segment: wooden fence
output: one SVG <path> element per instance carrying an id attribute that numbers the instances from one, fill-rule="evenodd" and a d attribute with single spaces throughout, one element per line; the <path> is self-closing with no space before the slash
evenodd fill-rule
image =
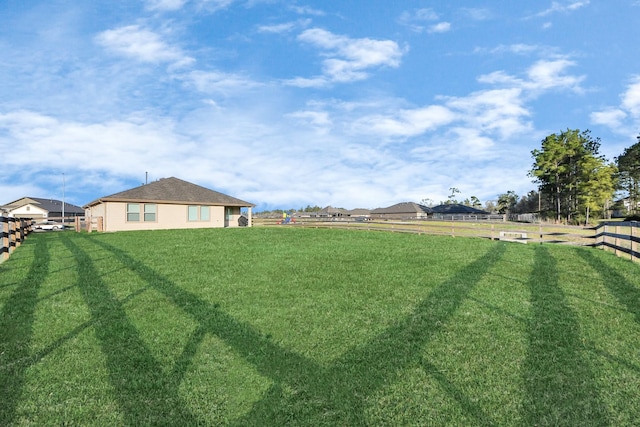
<path id="1" fill-rule="evenodd" d="M 104 220 L 102 216 L 96 217 L 75 217 L 74 228 L 76 232 L 80 232 L 84 230 L 88 232 L 96 231 L 100 232 L 104 231 Z"/>
<path id="2" fill-rule="evenodd" d="M 629 257 L 632 261 L 636 261 L 640 260 L 640 252 L 638 252 L 638 245 L 640 242 L 640 233 L 637 231 L 640 226 L 640 222 L 630 221 L 626 222 L 604 222 L 594 228 L 596 232 L 593 246 L 600 247 L 605 250 L 611 250 L 618 256 L 622 256 Z"/>
<path id="3" fill-rule="evenodd" d="M 446 235 L 454 237 L 476 237 L 522 243 L 549 243 L 588 246 L 593 245 L 594 235 L 593 229 L 589 228 L 548 224 L 532 224 L 498 221 L 494 222 L 484 221 L 477 222 L 456 220 L 447 221 L 435 220 L 410 220 L 406 221 L 378 220 L 330 219 L 321 220 L 305 218 L 297 218 L 288 225 L 281 225 L 275 220 L 254 219 L 254 226 L 292 226 L 297 227 L 361 229 L 371 231 L 383 231 L 437 235 Z"/>
<path id="4" fill-rule="evenodd" d="M 6 260 L 15 249 L 20 246 L 27 236 L 32 230 L 32 220 L 0 216 L 1 239 L 0 250 L 0 262 Z"/>

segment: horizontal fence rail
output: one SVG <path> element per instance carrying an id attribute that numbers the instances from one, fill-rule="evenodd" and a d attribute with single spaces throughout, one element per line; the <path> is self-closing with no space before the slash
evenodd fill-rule
<path id="1" fill-rule="evenodd" d="M 573 226 L 532 224 L 497 221 L 493 222 L 484 221 L 480 222 L 464 221 L 457 219 L 447 221 L 439 220 L 361 220 L 349 218 L 322 219 L 296 218 L 285 225 L 276 220 L 254 219 L 254 225 L 259 226 L 286 226 L 320 228 L 330 228 L 361 229 L 369 231 L 385 231 L 407 233 L 485 238 L 520 243 L 549 243 L 588 246 L 593 245 L 594 235 L 593 229 Z"/>
<path id="2" fill-rule="evenodd" d="M 595 241 L 594 246 L 613 251 L 617 256 L 628 255 L 632 261 L 636 261 L 640 259 L 640 253 L 637 249 L 640 242 L 640 233 L 638 232 L 639 222 L 631 221 L 626 221 L 622 222 L 603 222 L 593 229 L 597 232 L 594 237 Z"/>
<path id="3" fill-rule="evenodd" d="M 32 220 L 0 216 L 1 241 L 0 246 L 0 262 L 6 260 L 15 249 L 20 246 L 27 236 L 32 230 Z"/>

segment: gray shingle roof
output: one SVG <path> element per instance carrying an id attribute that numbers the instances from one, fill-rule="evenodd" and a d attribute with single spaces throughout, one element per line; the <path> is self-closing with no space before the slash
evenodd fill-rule
<path id="1" fill-rule="evenodd" d="M 468 206 L 460 204 L 443 204 L 431 208 L 434 213 L 445 214 L 488 214 L 488 212 Z"/>
<path id="2" fill-rule="evenodd" d="M 62 201 L 53 199 L 30 197 L 25 197 L 7 204 L 3 208 L 10 210 L 32 203 L 45 210 L 50 213 L 62 213 Z M 84 209 L 78 206 L 65 202 L 64 201 L 65 214 L 84 214 Z"/>
<path id="3" fill-rule="evenodd" d="M 429 207 L 412 202 L 403 202 L 384 208 L 378 208 L 371 211 L 371 214 L 415 214 L 419 213 L 421 214 L 431 212 Z"/>
<path id="4" fill-rule="evenodd" d="M 86 205 L 87 207 L 108 201 L 124 201 L 129 202 L 134 201 L 179 204 L 191 204 L 225 206 L 255 207 L 254 204 L 239 199 L 180 179 L 173 177 L 161 179 L 129 190 L 124 191 L 100 198 Z"/>

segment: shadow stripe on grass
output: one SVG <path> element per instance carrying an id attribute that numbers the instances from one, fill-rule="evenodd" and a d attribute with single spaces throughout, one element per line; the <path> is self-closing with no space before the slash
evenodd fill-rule
<path id="1" fill-rule="evenodd" d="M 251 326 L 236 319 L 219 309 L 217 305 L 202 300 L 120 249 L 100 240 L 92 239 L 94 243 L 113 253 L 117 260 L 139 276 L 143 280 L 161 292 L 199 323 L 204 330 L 217 336 L 255 367 L 259 373 L 270 378 L 274 383 L 263 399 L 255 404 L 251 412 L 235 423 L 239 425 L 284 425 L 294 421 L 312 425 L 366 425 L 365 410 L 371 396 L 393 379 L 395 374 L 412 362 L 421 362 L 421 350 L 452 316 L 480 279 L 502 256 L 506 249 L 503 243 L 494 244 L 487 253 L 465 266 L 452 277 L 434 288 L 412 313 L 364 345 L 349 352 L 329 367 L 323 367 L 311 360 L 278 345 Z M 480 416 L 484 423 L 487 419 L 480 408 L 464 405 L 470 400 L 456 392 L 452 398 L 456 399 L 472 418 Z M 436 376 L 437 381 L 445 380 Z"/>
<path id="2" fill-rule="evenodd" d="M 588 251 L 577 251 L 578 255 L 584 259 L 596 271 L 601 275 L 604 285 L 609 291 L 618 301 L 622 305 L 626 308 L 629 313 L 633 314 L 636 322 L 640 324 L 640 289 L 628 281 L 624 276 Z"/>
<path id="3" fill-rule="evenodd" d="M 48 249 L 47 237 L 35 236 L 25 244 L 35 244 L 33 260 L 26 276 L 18 285 L 10 297 L 5 303 L 0 314 L 0 425 L 11 425 L 16 418 L 16 408 L 22 393 L 27 368 L 33 363 L 30 353 L 30 347 L 33 334 L 33 325 L 39 290 L 48 273 L 51 256 Z"/>
<path id="4" fill-rule="evenodd" d="M 531 297 L 531 317 L 528 328 L 529 350 L 523 369 L 523 378 L 526 392 L 523 417 L 526 425 L 581 426 L 593 425 L 602 426 L 609 425 L 608 415 L 600 396 L 594 374 L 589 362 L 584 355 L 585 347 L 581 341 L 577 316 L 572 310 L 559 282 L 558 271 L 555 259 L 544 246 L 535 246 L 534 266 L 529 282 Z"/>
<path id="5" fill-rule="evenodd" d="M 140 336 L 135 326 L 131 324 L 123 307 L 123 302 L 118 300 L 101 278 L 100 274 L 89 255 L 68 237 L 64 235 L 61 239 L 66 248 L 74 255 L 77 265 L 78 278 L 76 283 L 91 314 L 93 328 L 102 348 L 111 385 L 115 391 L 114 397 L 122 411 L 125 421 L 129 425 L 195 425 L 201 423 L 194 415 L 188 412 L 178 395 L 178 389 L 172 377 L 166 377 L 159 363 L 153 356 Z"/>

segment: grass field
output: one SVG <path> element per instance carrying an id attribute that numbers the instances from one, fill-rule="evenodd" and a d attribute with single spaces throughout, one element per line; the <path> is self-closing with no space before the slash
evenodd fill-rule
<path id="1" fill-rule="evenodd" d="M 69 232 L 33 234 L 0 268 L 0 425 L 107 425 L 358 426 L 362 425 L 543 426 L 631 426 L 640 424 L 640 281 L 637 265 L 596 249 L 536 244 L 525 245 L 480 239 L 346 230 L 265 227 L 261 228 L 90 234 Z"/>

